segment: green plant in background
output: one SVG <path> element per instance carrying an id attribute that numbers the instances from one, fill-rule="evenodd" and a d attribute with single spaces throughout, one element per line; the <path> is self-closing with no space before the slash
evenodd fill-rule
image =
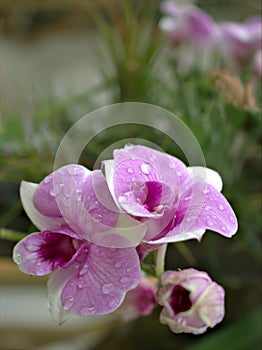
<path id="1" fill-rule="evenodd" d="M 238 240 L 232 241 L 225 252 L 223 243 L 219 243 L 215 236 L 205 238 L 200 249 L 196 244 L 191 242 L 174 245 L 168 252 L 170 264 L 178 259 L 181 266 L 191 260 L 198 267 L 209 265 L 211 270 L 229 290 L 228 303 L 229 313 L 226 319 L 227 328 L 198 341 L 192 348 L 218 348 L 214 344 L 230 349 L 239 349 L 255 348 L 259 344 L 258 313 L 251 314 L 244 323 L 245 314 L 255 308 L 260 298 L 260 285 L 257 277 L 261 264 L 261 238 L 259 230 L 261 223 L 260 209 L 261 205 L 261 148 L 259 100 L 259 82 L 252 80 L 253 91 L 247 89 L 249 77 L 247 69 L 240 72 L 224 70 L 224 61 L 216 57 L 214 66 L 207 70 L 203 70 L 194 65 L 182 70 L 175 53 L 177 49 L 166 45 L 166 39 L 158 28 L 159 12 L 158 2 L 152 2 L 153 6 L 148 6 L 141 2 L 118 2 L 116 7 L 108 4 L 100 11 L 88 8 L 95 17 L 96 28 L 102 37 L 103 48 L 99 51 L 103 58 L 98 60 L 103 83 L 90 91 L 59 102 L 52 98 L 42 101 L 33 112 L 34 116 L 27 122 L 19 116 L 4 115 L 1 139 L 1 180 L 5 183 L 11 181 L 17 184 L 24 178 L 37 181 L 52 170 L 53 161 L 59 142 L 74 121 L 75 111 L 81 116 L 98 107 L 93 97 L 105 90 L 112 98 L 112 102 L 137 101 L 157 104 L 175 113 L 191 128 L 202 148 L 208 166 L 216 170 L 222 174 L 225 186 L 224 192 L 233 205 L 239 220 L 239 231 Z M 156 143 L 167 152 L 183 158 L 182 154 L 169 138 L 155 130 L 130 125 L 130 128 L 113 128 L 97 136 L 82 155 L 81 162 L 90 168 L 103 149 L 120 138 L 144 138 Z M 19 218 L 22 209 L 16 196 L 3 205 L 2 222 L 1 226 L 19 230 L 13 222 Z M 238 337 L 247 327 L 249 336 L 240 344 Z M 2 236 L 10 240 L 10 232 L 3 231 Z M 246 91 L 246 98 L 244 103 L 239 91 Z"/>

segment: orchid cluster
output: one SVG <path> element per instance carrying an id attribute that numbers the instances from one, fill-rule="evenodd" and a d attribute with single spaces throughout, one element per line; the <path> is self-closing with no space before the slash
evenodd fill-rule
<path id="1" fill-rule="evenodd" d="M 233 65 L 235 70 L 240 71 L 244 69 L 248 66 L 253 75 L 259 79 L 261 76 L 261 17 L 257 16 L 249 18 L 244 23 L 234 22 L 217 22 L 205 12 L 193 4 L 183 4 L 176 1 L 164 1 L 162 4 L 162 11 L 165 15 L 160 22 L 160 28 L 169 36 L 171 41 L 176 48 L 183 47 L 181 55 L 183 60 L 181 64 L 185 64 L 184 60 L 188 57 L 185 54 L 185 49 L 190 50 L 190 57 L 191 61 L 186 64 L 193 64 L 192 60 L 196 60 L 195 54 L 208 62 L 208 57 L 212 57 L 212 61 L 216 61 L 214 56 L 221 56 L 229 65 Z"/>
<path id="2" fill-rule="evenodd" d="M 91 171 L 78 164 L 65 165 L 46 177 L 38 184 L 22 181 L 20 192 L 22 203 L 26 212 L 34 224 L 41 231 L 30 234 L 16 244 L 14 249 L 13 258 L 22 272 L 39 276 L 50 274 L 48 282 L 48 304 L 53 318 L 62 324 L 72 314 L 84 316 L 104 315 L 112 313 L 126 321 L 142 315 L 149 315 L 158 304 L 162 307 L 160 322 L 169 326 L 174 333 L 185 332 L 199 334 L 214 326 L 224 318 L 224 289 L 213 281 L 206 273 L 190 268 L 184 270 L 164 271 L 165 250 L 168 244 L 193 239 L 200 241 L 206 230 L 211 230 L 229 238 L 237 232 L 237 220 L 230 205 L 221 193 L 222 181 L 218 173 L 205 167 L 188 167 L 180 160 L 163 152 L 139 145 L 127 145 L 121 149 L 116 149 L 113 153 L 113 159 L 103 161 L 100 170 Z M 154 272 L 150 275 L 141 269 L 143 260 L 153 251 L 156 256 Z"/>

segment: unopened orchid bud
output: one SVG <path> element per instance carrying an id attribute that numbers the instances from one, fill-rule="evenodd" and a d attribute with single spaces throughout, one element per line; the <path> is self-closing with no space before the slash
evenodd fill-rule
<path id="1" fill-rule="evenodd" d="M 158 281 L 155 277 L 142 276 L 139 283 L 137 287 L 127 293 L 124 301 L 120 308 L 115 311 L 115 314 L 119 316 L 123 321 L 129 321 L 136 318 L 140 316 L 145 316 L 150 315 L 157 304 L 156 300 L 157 286 Z"/>
<path id="2" fill-rule="evenodd" d="M 162 286 L 158 293 L 158 301 L 160 305 L 164 306 L 160 316 L 160 322 L 169 326 L 172 332 L 177 333 L 187 333 L 200 334 L 206 331 L 208 327 L 214 327 L 217 323 L 221 322 L 224 316 L 224 289 L 219 285 L 211 280 L 207 273 L 190 268 L 185 270 L 177 271 L 168 271 L 163 274 L 161 278 Z"/>

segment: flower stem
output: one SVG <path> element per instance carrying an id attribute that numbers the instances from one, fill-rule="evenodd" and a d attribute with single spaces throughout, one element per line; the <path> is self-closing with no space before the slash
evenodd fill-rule
<path id="1" fill-rule="evenodd" d="M 163 273 L 164 273 L 165 263 L 165 257 L 167 248 L 167 244 L 164 244 L 158 249 L 156 257 L 156 262 L 155 267 L 156 277 L 160 278 Z"/>
<path id="2" fill-rule="evenodd" d="M 4 239 L 17 242 L 24 238 L 27 234 L 12 230 L 11 229 L 1 228 L 0 231 L 0 238 L 3 239 Z"/>

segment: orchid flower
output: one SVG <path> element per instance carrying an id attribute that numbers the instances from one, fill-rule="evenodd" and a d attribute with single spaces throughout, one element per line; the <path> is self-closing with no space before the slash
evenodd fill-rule
<path id="1" fill-rule="evenodd" d="M 213 38 L 217 33 L 216 25 L 212 18 L 206 13 L 196 6 L 189 4 L 182 4 L 175 1 L 163 1 L 161 8 L 163 12 L 166 16 L 161 19 L 160 24 L 160 28 L 169 35 L 171 41 L 177 46 L 187 42 L 193 44 L 201 49 L 208 46 Z"/>
<path id="2" fill-rule="evenodd" d="M 164 307 L 160 315 L 160 322 L 169 326 L 174 333 L 179 333 L 183 332 L 187 333 L 200 334 L 206 331 L 208 327 L 214 327 L 217 323 L 221 322 L 224 316 L 224 289 L 216 283 L 211 280 L 207 273 L 190 268 L 185 270 L 177 271 L 166 271 L 161 278 L 162 286 L 158 292 L 158 303 Z"/>
<path id="3" fill-rule="evenodd" d="M 113 313 L 120 317 L 124 321 L 129 321 L 134 319 L 140 316 L 146 316 L 150 315 L 153 311 L 157 304 L 156 298 L 157 290 L 158 279 L 151 276 L 142 275 L 139 284 L 132 290 L 127 293 L 125 297 L 124 301 L 120 307 Z"/>
<path id="4" fill-rule="evenodd" d="M 148 252 L 153 244 L 158 248 L 160 244 L 181 241 L 194 238 L 200 240 L 207 229 L 217 232 L 226 237 L 230 237 L 237 232 L 237 220 L 231 207 L 225 198 L 220 192 L 222 188 L 222 180 L 218 173 L 213 170 L 203 167 L 186 167 L 184 163 L 172 156 L 147 147 L 136 145 L 129 145 L 122 149 L 115 150 L 113 154 L 114 160 L 104 161 L 105 173 L 109 189 L 119 210 L 123 211 L 135 219 L 141 221 L 146 227 L 146 232 L 141 244 Z M 140 257 L 144 253 L 140 251 Z"/>
<path id="5" fill-rule="evenodd" d="M 261 17 L 251 17 L 243 23 L 233 22 L 223 22 L 218 24 L 218 28 L 219 34 L 217 38 L 219 47 L 221 48 L 222 52 L 234 61 L 240 67 L 247 63 L 249 59 L 251 59 L 255 52 L 261 49 L 261 41 L 262 37 L 261 32 Z"/>
<path id="6" fill-rule="evenodd" d="M 120 215 L 111 197 L 104 177 L 100 171 L 91 171 L 79 165 L 68 165 L 59 169 L 45 178 L 39 185 L 22 181 L 20 192 L 22 202 L 27 215 L 41 231 L 30 234 L 19 242 L 14 249 L 13 258 L 23 272 L 33 275 L 41 276 L 51 273 L 48 283 L 49 305 L 53 317 L 61 324 L 71 314 L 77 314 L 83 316 L 107 314 L 117 309 L 122 302 L 126 292 L 134 288 L 140 280 L 140 263 L 135 247 L 108 247 L 109 240 L 105 240 L 104 246 L 94 243 L 108 231 L 113 243 L 117 238 L 121 241 L 126 238 L 114 234 Z"/>

